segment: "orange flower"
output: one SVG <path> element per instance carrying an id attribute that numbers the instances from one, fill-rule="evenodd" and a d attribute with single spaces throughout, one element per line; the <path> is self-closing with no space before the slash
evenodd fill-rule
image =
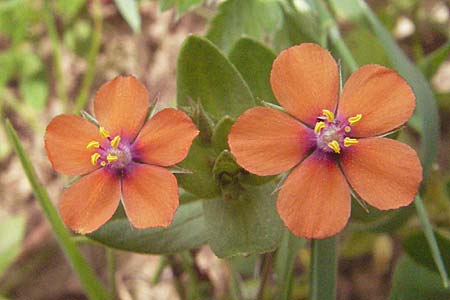
<path id="1" fill-rule="evenodd" d="M 339 96 L 339 73 L 337 64 L 329 52 L 315 44 L 304 44 L 282 51 L 273 64 L 270 80 L 274 94 L 287 113 L 264 107 L 252 108 L 241 115 L 231 129 L 228 140 L 231 151 L 240 165 L 250 172 L 263 176 L 273 175 L 293 169 L 282 186 L 278 196 L 277 209 L 286 226 L 296 235 L 311 238 L 325 238 L 338 233 L 346 224 L 350 215 L 350 189 L 369 204 L 381 210 L 392 209 L 411 204 L 422 178 L 422 169 L 416 153 L 411 147 L 394 140 L 380 136 L 398 128 L 410 118 L 415 106 L 415 96 L 408 84 L 394 71 L 378 65 L 365 65 L 350 76 Z"/>
<path id="2" fill-rule="evenodd" d="M 169 226 L 179 202 L 177 181 L 174 175 L 164 167 L 173 165 L 181 161 L 187 156 L 190 146 L 198 131 L 193 123 L 185 113 L 174 109 L 164 109 L 153 116 L 149 121 L 145 123 L 148 112 L 148 91 L 135 77 L 128 77 L 118 77 L 102 86 L 98 91 L 94 100 L 94 111 L 101 128 L 76 115 L 61 115 L 54 118 L 47 127 L 45 138 L 45 146 L 48 157 L 54 169 L 59 172 L 70 175 L 85 175 L 64 191 L 59 206 L 60 213 L 66 225 L 75 231 L 84 234 L 96 230 L 112 217 L 118 206 L 121 199 L 128 217 L 134 227 L 141 228 Z"/>

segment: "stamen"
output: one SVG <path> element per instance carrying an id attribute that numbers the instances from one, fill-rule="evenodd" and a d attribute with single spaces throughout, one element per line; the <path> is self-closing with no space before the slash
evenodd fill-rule
<path id="1" fill-rule="evenodd" d="M 354 138 L 345 137 L 344 140 L 344 145 L 345 147 L 349 147 L 358 143 L 358 140 Z"/>
<path id="2" fill-rule="evenodd" d="M 321 130 L 325 127 L 325 123 L 321 121 L 319 122 L 318 122 L 315 124 L 314 131 L 316 134 L 319 134 Z"/>
<path id="3" fill-rule="evenodd" d="M 86 145 L 86 149 L 90 150 L 95 148 L 99 148 L 100 147 L 100 143 L 99 142 L 94 140 L 95 141 L 91 141 Z"/>
<path id="4" fill-rule="evenodd" d="M 345 126 L 344 129 L 345 132 L 348 133 L 351 131 L 351 127 L 349 126 Z"/>
<path id="5" fill-rule="evenodd" d="M 103 161 L 99 164 L 103 167 L 106 166 L 106 162 L 104 161 Z"/>
<path id="6" fill-rule="evenodd" d="M 357 114 L 356 116 L 352 117 L 349 118 L 348 121 L 350 124 L 350 125 L 354 125 L 356 123 L 361 120 L 362 116 L 362 114 Z"/>
<path id="7" fill-rule="evenodd" d="M 335 140 L 331 141 L 333 142 L 328 143 L 328 147 L 332 149 L 335 153 L 339 154 L 341 150 L 339 143 Z"/>
<path id="8" fill-rule="evenodd" d="M 113 148 L 117 148 L 119 144 L 121 139 L 120 136 L 118 136 L 114 137 L 110 142 L 110 144 Z"/>
<path id="9" fill-rule="evenodd" d="M 326 109 L 323 109 L 322 112 L 327 118 L 328 121 L 331 122 L 333 121 L 335 117 L 333 112 L 330 111 Z"/>
<path id="10" fill-rule="evenodd" d="M 95 153 L 91 155 L 91 163 L 92 165 L 96 165 L 101 155 L 99 153 Z"/>
<path id="11" fill-rule="evenodd" d="M 106 159 L 108 159 L 106 160 L 110 163 L 115 161 L 118 160 L 118 156 L 110 154 L 108 154 Z"/>
<path id="12" fill-rule="evenodd" d="M 110 137 L 110 133 L 103 127 L 99 127 L 99 132 L 102 138 L 106 138 Z"/>

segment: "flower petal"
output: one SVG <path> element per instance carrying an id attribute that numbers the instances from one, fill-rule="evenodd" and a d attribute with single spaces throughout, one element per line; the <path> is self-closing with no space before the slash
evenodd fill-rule
<path id="1" fill-rule="evenodd" d="M 100 125 L 102 126 L 113 135 L 120 135 L 130 140 L 134 139 L 143 125 L 148 111 L 148 92 L 144 85 L 138 81 L 135 77 L 131 76 L 124 77 L 120 76 L 101 86 L 97 92 L 94 101 L 94 109 L 95 115 L 98 120 Z"/>
<path id="2" fill-rule="evenodd" d="M 346 224 L 350 215 L 350 189 L 336 163 L 332 160 L 326 157 L 320 157 L 318 153 L 313 153 L 290 174 L 282 187 L 278 197 L 277 208 L 281 218 L 285 224 L 295 235 L 310 238 L 325 238 L 333 235 L 341 231 Z"/>
<path id="3" fill-rule="evenodd" d="M 122 187 L 123 201 L 126 213 L 133 226 L 137 228 L 162 227 L 167 227 L 172 221 L 175 212 L 179 204 L 178 187 L 175 176 L 165 168 L 143 164 L 134 164 L 126 175 L 122 178 Z"/>
<path id="4" fill-rule="evenodd" d="M 65 224 L 74 231 L 83 234 L 89 233 L 96 230 L 110 219 L 118 207 L 120 199 L 120 183 L 118 177 L 107 171 L 100 169 L 83 177 L 64 190 L 59 206 L 60 213 Z"/>
<path id="5" fill-rule="evenodd" d="M 352 128 L 352 135 L 355 137 L 368 137 L 382 134 L 399 127 L 407 121 L 411 116 L 415 107 L 415 96 L 412 90 L 406 81 L 395 71 L 379 65 L 365 65 L 352 74 L 345 84 L 339 104 L 338 113 L 338 117 L 342 119 L 346 119 L 362 113 L 362 118 Z"/>
<path id="6" fill-rule="evenodd" d="M 407 145 L 391 139 L 385 138 L 368 138 L 364 139 L 360 139 L 358 144 L 354 145 L 341 154 L 341 158 L 340 162 L 344 173 L 352 187 L 360 197 L 371 205 L 381 210 L 392 209 L 408 205 L 413 201 L 415 195 L 417 194 L 419 185 L 422 179 L 422 167 L 415 151 Z"/>
<path id="7" fill-rule="evenodd" d="M 228 142 L 232 153 L 235 157 L 239 165 L 252 173 L 263 176 L 278 174 L 288 170 L 300 162 L 305 155 L 311 150 L 313 134 L 312 130 L 308 128 L 287 114 L 273 109 L 262 107 L 257 107 L 248 110 L 241 115 L 232 127 L 228 138 Z"/>
<path id="8" fill-rule="evenodd" d="M 69 175 L 79 175 L 87 173 L 99 167 L 91 164 L 90 156 L 94 151 L 86 149 L 86 145 L 93 140 L 97 140 L 100 138 L 97 127 L 83 118 L 72 115 L 61 115 L 54 118 L 47 127 L 44 139 L 46 152 L 53 168 L 58 172 Z"/>
<path id="9" fill-rule="evenodd" d="M 133 152 L 138 160 L 150 164 L 162 166 L 168 166 L 173 165 L 183 160 L 187 155 L 193 140 L 197 136 L 199 132 L 190 118 L 184 112 L 174 109 L 164 109 L 151 118 L 144 126 L 137 138 L 133 146 Z"/>
<path id="10" fill-rule="evenodd" d="M 278 101 L 288 112 L 313 127 L 317 117 L 321 116 L 323 108 L 334 112 L 336 107 L 339 89 L 339 76 L 338 67 L 334 59 L 329 52 L 316 44 L 305 43 L 300 45 L 289 48 L 281 52 L 274 62 L 272 68 L 270 80 L 273 92 Z"/>

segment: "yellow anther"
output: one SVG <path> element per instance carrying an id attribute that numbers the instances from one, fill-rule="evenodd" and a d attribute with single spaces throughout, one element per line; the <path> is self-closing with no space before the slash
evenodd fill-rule
<path id="1" fill-rule="evenodd" d="M 106 166 L 106 162 L 104 161 L 103 161 L 99 164 L 103 167 Z"/>
<path id="2" fill-rule="evenodd" d="M 98 159 L 102 156 L 98 153 L 95 153 L 91 155 L 91 163 L 92 165 L 96 165 L 98 161 Z"/>
<path id="3" fill-rule="evenodd" d="M 345 147 L 349 147 L 358 143 L 358 140 L 354 138 L 345 137 L 344 140 L 344 145 Z"/>
<path id="4" fill-rule="evenodd" d="M 119 144 L 121 139 L 120 136 L 118 136 L 114 137 L 110 142 L 110 144 L 113 148 L 117 148 Z"/>
<path id="5" fill-rule="evenodd" d="M 118 156 L 110 154 L 108 154 L 106 159 L 108 159 L 106 160 L 110 163 L 115 161 L 118 160 Z"/>
<path id="6" fill-rule="evenodd" d="M 99 127 L 99 132 L 102 138 L 106 138 L 110 137 L 110 133 L 103 127 Z"/>
<path id="7" fill-rule="evenodd" d="M 334 119 L 335 118 L 334 113 L 326 109 L 323 109 L 322 112 L 326 117 L 329 122 L 332 122 Z"/>
<path id="8" fill-rule="evenodd" d="M 341 150 L 339 143 L 335 140 L 333 140 L 333 141 L 327 144 L 329 148 L 331 148 L 335 153 L 339 154 Z"/>
<path id="9" fill-rule="evenodd" d="M 86 149 L 90 150 L 95 148 L 99 148 L 100 147 L 100 143 L 97 141 L 91 141 L 86 145 Z"/>
<path id="10" fill-rule="evenodd" d="M 349 126 L 345 126 L 344 129 L 345 132 L 348 133 L 351 131 L 351 127 Z"/>
<path id="11" fill-rule="evenodd" d="M 325 127 L 325 123 L 321 121 L 319 122 L 318 122 L 315 124 L 314 131 L 316 134 L 319 134 L 321 130 Z"/>
<path id="12" fill-rule="evenodd" d="M 357 114 L 356 116 L 352 117 L 349 118 L 348 121 L 350 124 L 351 125 L 355 124 L 356 123 L 361 120 L 362 116 L 362 114 Z"/>

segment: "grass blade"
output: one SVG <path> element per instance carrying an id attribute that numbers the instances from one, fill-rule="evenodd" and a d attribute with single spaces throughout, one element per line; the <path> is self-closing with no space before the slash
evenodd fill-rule
<path id="1" fill-rule="evenodd" d="M 311 272 L 310 295 L 310 300 L 335 300 L 336 298 L 337 261 L 337 256 L 336 252 L 337 248 L 337 241 L 336 236 L 321 240 L 312 240 L 311 261 Z"/>
<path id="2" fill-rule="evenodd" d="M 442 258 L 436 239 L 425 208 L 421 196 L 417 195 L 414 203 L 426 238 L 432 254 L 433 259 L 435 263 L 441 277 L 444 287 L 447 288 L 449 287 L 449 282 L 448 275 L 445 268 L 445 265 Z"/>
<path id="3" fill-rule="evenodd" d="M 24 171 L 29 181 L 35 196 L 38 201 L 52 227 L 54 233 L 59 243 L 90 299 L 95 300 L 106 300 L 108 296 L 105 290 L 75 244 L 71 239 L 71 235 L 66 229 L 57 211 L 51 201 L 46 190 L 40 182 L 28 156 L 25 151 L 15 130 L 11 123 L 7 119 L 5 127 L 9 138 L 21 162 Z"/>

